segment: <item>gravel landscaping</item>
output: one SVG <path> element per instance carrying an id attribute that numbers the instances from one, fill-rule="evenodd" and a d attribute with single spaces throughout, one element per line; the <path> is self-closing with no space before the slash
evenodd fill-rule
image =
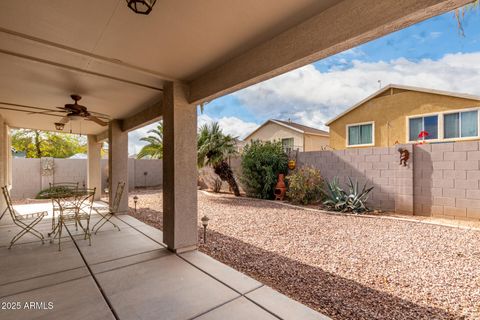
<path id="1" fill-rule="evenodd" d="M 354 216 L 333 215 L 286 206 L 272 202 L 224 195 L 208 195 L 198 192 L 199 220 L 204 214 L 210 218 L 206 245 L 201 244 L 199 249 L 218 260 L 335 319 L 480 319 L 480 231 L 448 227 L 393 219 L 369 218 Z M 162 209 L 161 190 L 137 191 L 139 210 L 132 215 L 158 228 L 162 227 Z M 129 206 L 134 207 L 131 193 Z M 199 238 L 204 235 L 199 226 Z"/>

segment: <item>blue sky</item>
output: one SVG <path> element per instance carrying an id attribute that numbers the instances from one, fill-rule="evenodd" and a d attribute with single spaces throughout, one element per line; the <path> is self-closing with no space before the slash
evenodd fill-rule
<path id="1" fill-rule="evenodd" d="M 463 22 L 465 37 L 460 36 L 454 13 L 450 12 L 388 35 L 280 76 L 215 100 L 206 105 L 203 113 L 199 113 L 199 124 L 218 121 L 225 132 L 241 138 L 270 118 L 287 119 L 322 129 L 327 129 L 323 123 L 379 89 L 378 79 L 383 86 L 393 83 L 480 95 L 480 25 L 480 10 L 466 12 Z M 149 129 L 145 128 L 131 134 L 130 152 L 138 151 L 141 146 L 137 139 Z"/>

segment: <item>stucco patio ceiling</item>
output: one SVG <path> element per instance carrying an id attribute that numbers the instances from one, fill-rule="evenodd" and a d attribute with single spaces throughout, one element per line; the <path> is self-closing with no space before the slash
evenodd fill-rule
<path id="1" fill-rule="evenodd" d="M 190 84 L 190 102 L 195 103 L 208 100 L 273 76 L 376 37 L 469 2 L 468 0 L 441 1 L 425 0 L 419 1 L 407 0 L 400 3 L 396 1 L 338 0 L 216 0 L 194 1 L 158 0 L 150 16 L 137 15 L 128 9 L 124 0 L 23 0 L 25 1 L 0 1 L 0 103 L 23 105 L 51 109 L 71 102 L 69 95 L 75 92 L 83 96 L 81 103 L 92 111 L 104 113 L 115 119 L 124 119 L 160 102 L 164 81 L 180 80 Z M 54 130 L 53 123 L 61 118 L 50 115 L 40 115 L 4 109 L 33 110 L 25 107 L 0 104 L 2 114 L 10 126 Z M 73 122 L 71 130 L 86 134 L 98 134 L 106 129 L 87 120 L 80 124 Z M 356 24 L 349 25 L 352 16 L 358 17 Z"/>

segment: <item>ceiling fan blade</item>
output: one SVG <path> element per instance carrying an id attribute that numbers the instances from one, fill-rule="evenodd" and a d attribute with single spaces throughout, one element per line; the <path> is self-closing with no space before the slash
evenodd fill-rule
<path id="1" fill-rule="evenodd" d="M 28 112 L 27 115 L 40 114 L 46 114 L 53 113 L 64 112 L 66 111 L 54 110 L 47 110 L 43 111 L 33 112 Z"/>
<path id="2" fill-rule="evenodd" d="M 67 123 L 70 121 L 69 117 L 66 116 L 62 118 L 59 122 L 60 123 L 66 124 Z"/>
<path id="3" fill-rule="evenodd" d="M 110 120 L 110 116 L 106 114 L 101 113 L 93 111 L 89 111 L 89 113 L 99 118 L 102 118 Z"/>
<path id="4" fill-rule="evenodd" d="M 86 119 L 94 122 L 102 126 L 107 126 L 108 124 L 108 122 L 105 122 L 94 116 L 89 115 L 91 116 L 86 117 Z"/>

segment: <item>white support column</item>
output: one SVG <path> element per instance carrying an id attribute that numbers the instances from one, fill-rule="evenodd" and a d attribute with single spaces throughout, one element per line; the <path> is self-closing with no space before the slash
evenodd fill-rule
<path id="1" fill-rule="evenodd" d="M 197 129 L 197 114 L 196 108 L 187 102 L 187 86 L 177 82 L 167 82 L 164 87 L 163 98 L 164 153 L 163 158 L 163 233 L 164 241 L 170 250 L 177 252 L 182 252 L 195 249 L 197 245 L 197 145 L 196 141 Z"/>
<path id="2" fill-rule="evenodd" d="M 95 135 L 88 135 L 88 150 L 87 173 L 87 184 L 88 188 L 96 188 L 95 200 L 100 200 L 102 192 L 101 181 L 101 153 L 102 143 L 98 143 Z"/>
<path id="3" fill-rule="evenodd" d="M 11 148 L 9 127 L 4 121 L 3 117 L 0 115 L 0 187 L 6 186 L 10 188 L 11 186 Z M 3 213 L 6 206 L 5 200 L 2 193 L 0 195 L 0 215 Z M 4 224 L 11 221 L 10 217 L 7 212 L 4 216 L 0 222 L 0 224 Z"/>
<path id="4" fill-rule="evenodd" d="M 125 188 L 119 208 L 120 212 L 128 212 L 128 132 L 122 132 L 121 125 L 119 120 L 114 120 L 109 123 L 109 129 L 108 133 L 109 139 L 109 157 L 108 161 L 109 181 L 109 203 L 112 205 L 118 182 L 126 182 Z"/>

